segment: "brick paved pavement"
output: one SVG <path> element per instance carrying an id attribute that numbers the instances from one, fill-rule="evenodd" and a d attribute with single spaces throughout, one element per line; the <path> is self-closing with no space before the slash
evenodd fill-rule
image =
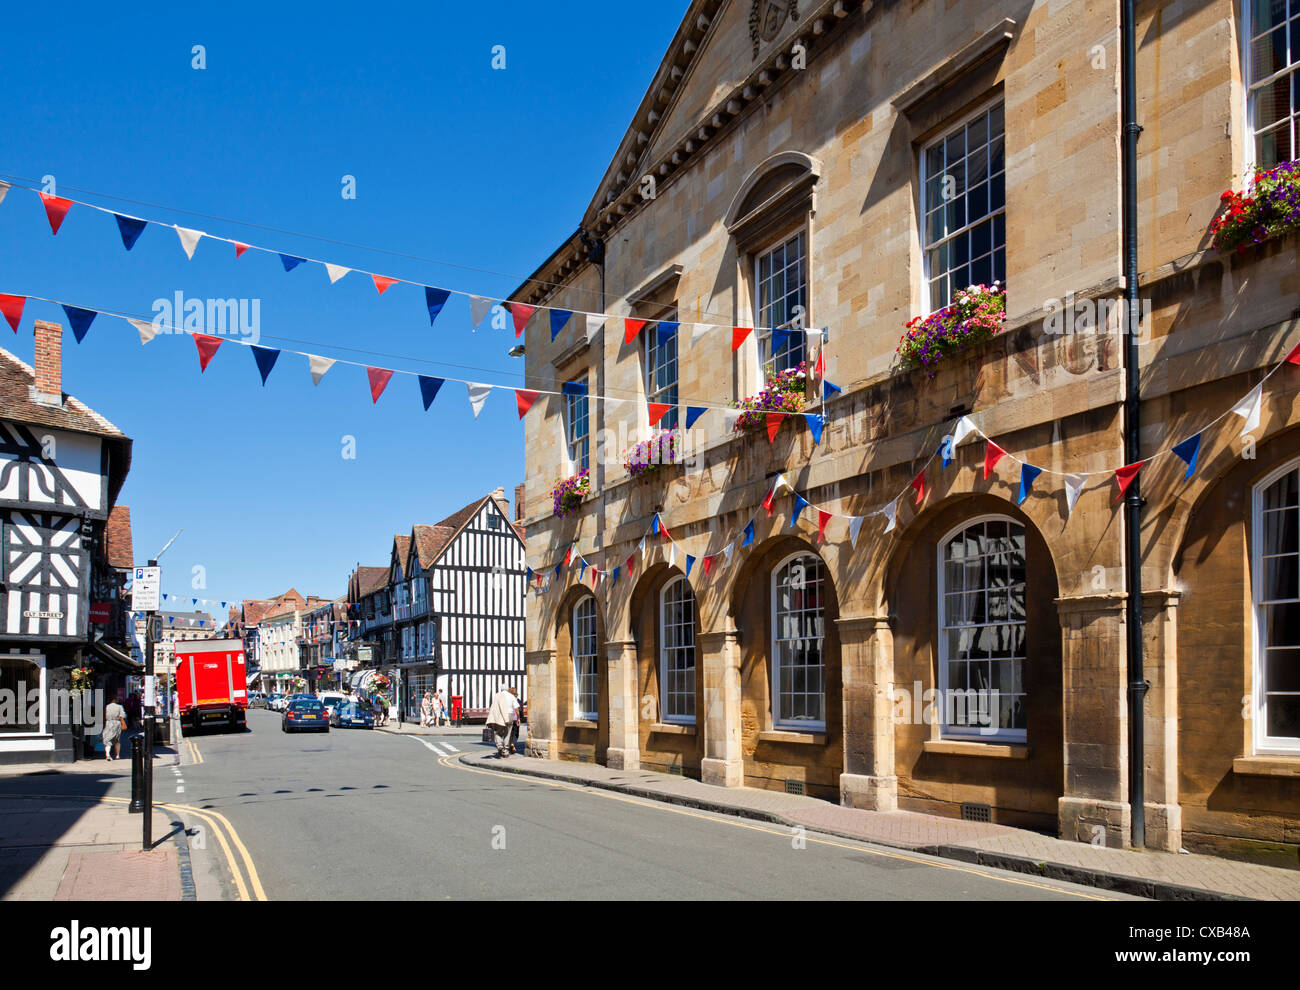
<path id="1" fill-rule="evenodd" d="M 461 762 L 474 767 L 566 781 L 706 810 L 752 818 L 853 839 L 1161 899 L 1227 899 L 1300 900 L 1300 871 L 1242 863 L 1212 856 L 1101 848 L 1003 825 L 971 822 L 905 811 L 875 812 L 846 808 L 817 799 L 754 788 L 720 788 L 688 778 L 647 771 L 624 771 L 591 764 L 536 759 L 519 755 L 501 761 L 494 754 L 476 753 L 462 755 Z"/>

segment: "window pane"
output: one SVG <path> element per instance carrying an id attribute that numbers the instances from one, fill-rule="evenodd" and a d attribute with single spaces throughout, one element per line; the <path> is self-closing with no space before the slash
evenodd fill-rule
<path id="1" fill-rule="evenodd" d="M 1266 730 L 1268 735 L 1276 737 L 1300 737 L 1300 695 L 1280 695 L 1269 697 L 1267 703 L 1267 713 Z"/>
<path id="2" fill-rule="evenodd" d="M 1300 692 L 1300 649 L 1267 650 L 1266 667 L 1266 683 L 1269 691 L 1292 692 Z"/>
<path id="3" fill-rule="evenodd" d="M 1285 26 L 1281 26 L 1254 40 L 1251 45 L 1251 82 L 1256 82 L 1269 77 L 1287 66 L 1287 30 Z"/>

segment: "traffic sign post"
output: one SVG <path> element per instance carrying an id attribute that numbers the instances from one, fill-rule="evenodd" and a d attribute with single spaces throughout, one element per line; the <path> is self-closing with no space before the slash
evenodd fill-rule
<path id="1" fill-rule="evenodd" d="M 142 777 L 143 822 L 142 849 L 148 851 L 152 846 L 153 766 L 154 734 L 156 709 L 155 670 L 155 643 L 162 637 L 162 619 L 155 614 L 159 606 L 160 570 L 156 560 L 151 560 L 148 567 L 136 568 L 133 582 L 132 603 L 133 610 L 146 612 L 146 646 L 145 675 L 147 687 L 144 710 L 143 772 Z M 144 583 L 143 598 L 136 597 L 142 581 Z"/>

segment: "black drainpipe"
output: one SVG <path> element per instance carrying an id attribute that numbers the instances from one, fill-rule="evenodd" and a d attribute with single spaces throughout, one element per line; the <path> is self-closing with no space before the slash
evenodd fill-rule
<path id="1" fill-rule="evenodd" d="M 1126 395 L 1124 409 L 1124 463 L 1133 464 L 1140 459 L 1140 376 L 1138 345 L 1141 313 L 1138 297 L 1137 213 L 1137 141 L 1142 129 L 1137 123 L 1135 0 L 1123 0 L 1121 25 L 1122 63 L 1121 67 L 1123 151 L 1122 180 L 1125 298 L 1124 326 Z M 1129 767 L 1129 800 L 1131 811 L 1131 845 L 1139 849 L 1145 847 L 1144 699 L 1148 686 L 1144 678 L 1142 621 L 1141 540 L 1140 528 L 1142 501 L 1139 478 L 1134 478 L 1125 497 L 1126 648 L 1128 681 Z"/>

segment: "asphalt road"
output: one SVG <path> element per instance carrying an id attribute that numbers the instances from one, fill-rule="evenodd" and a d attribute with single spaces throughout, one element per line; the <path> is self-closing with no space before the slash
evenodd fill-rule
<path id="1" fill-rule="evenodd" d="M 784 828 L 583 789 L 446 765 L 416 738 L 374 731 L 334 729 L 327 734 L 282 734 L 277 714 L 254 710 L 247 734 L 195 736 L 203 762 L 184 767 L 185 793 L 172 795 L 170 782 L 160 773 L 155 797 L 222 813 L 249 851 L 268 899 L 734 899 L 1041 900 L 1115 899 L 1115 895 L 1080 886 L 1037 879 L 811 834 L 802 849 Z M 438 739 L 466 751 L 479 747 L 476 736 Z"/>

